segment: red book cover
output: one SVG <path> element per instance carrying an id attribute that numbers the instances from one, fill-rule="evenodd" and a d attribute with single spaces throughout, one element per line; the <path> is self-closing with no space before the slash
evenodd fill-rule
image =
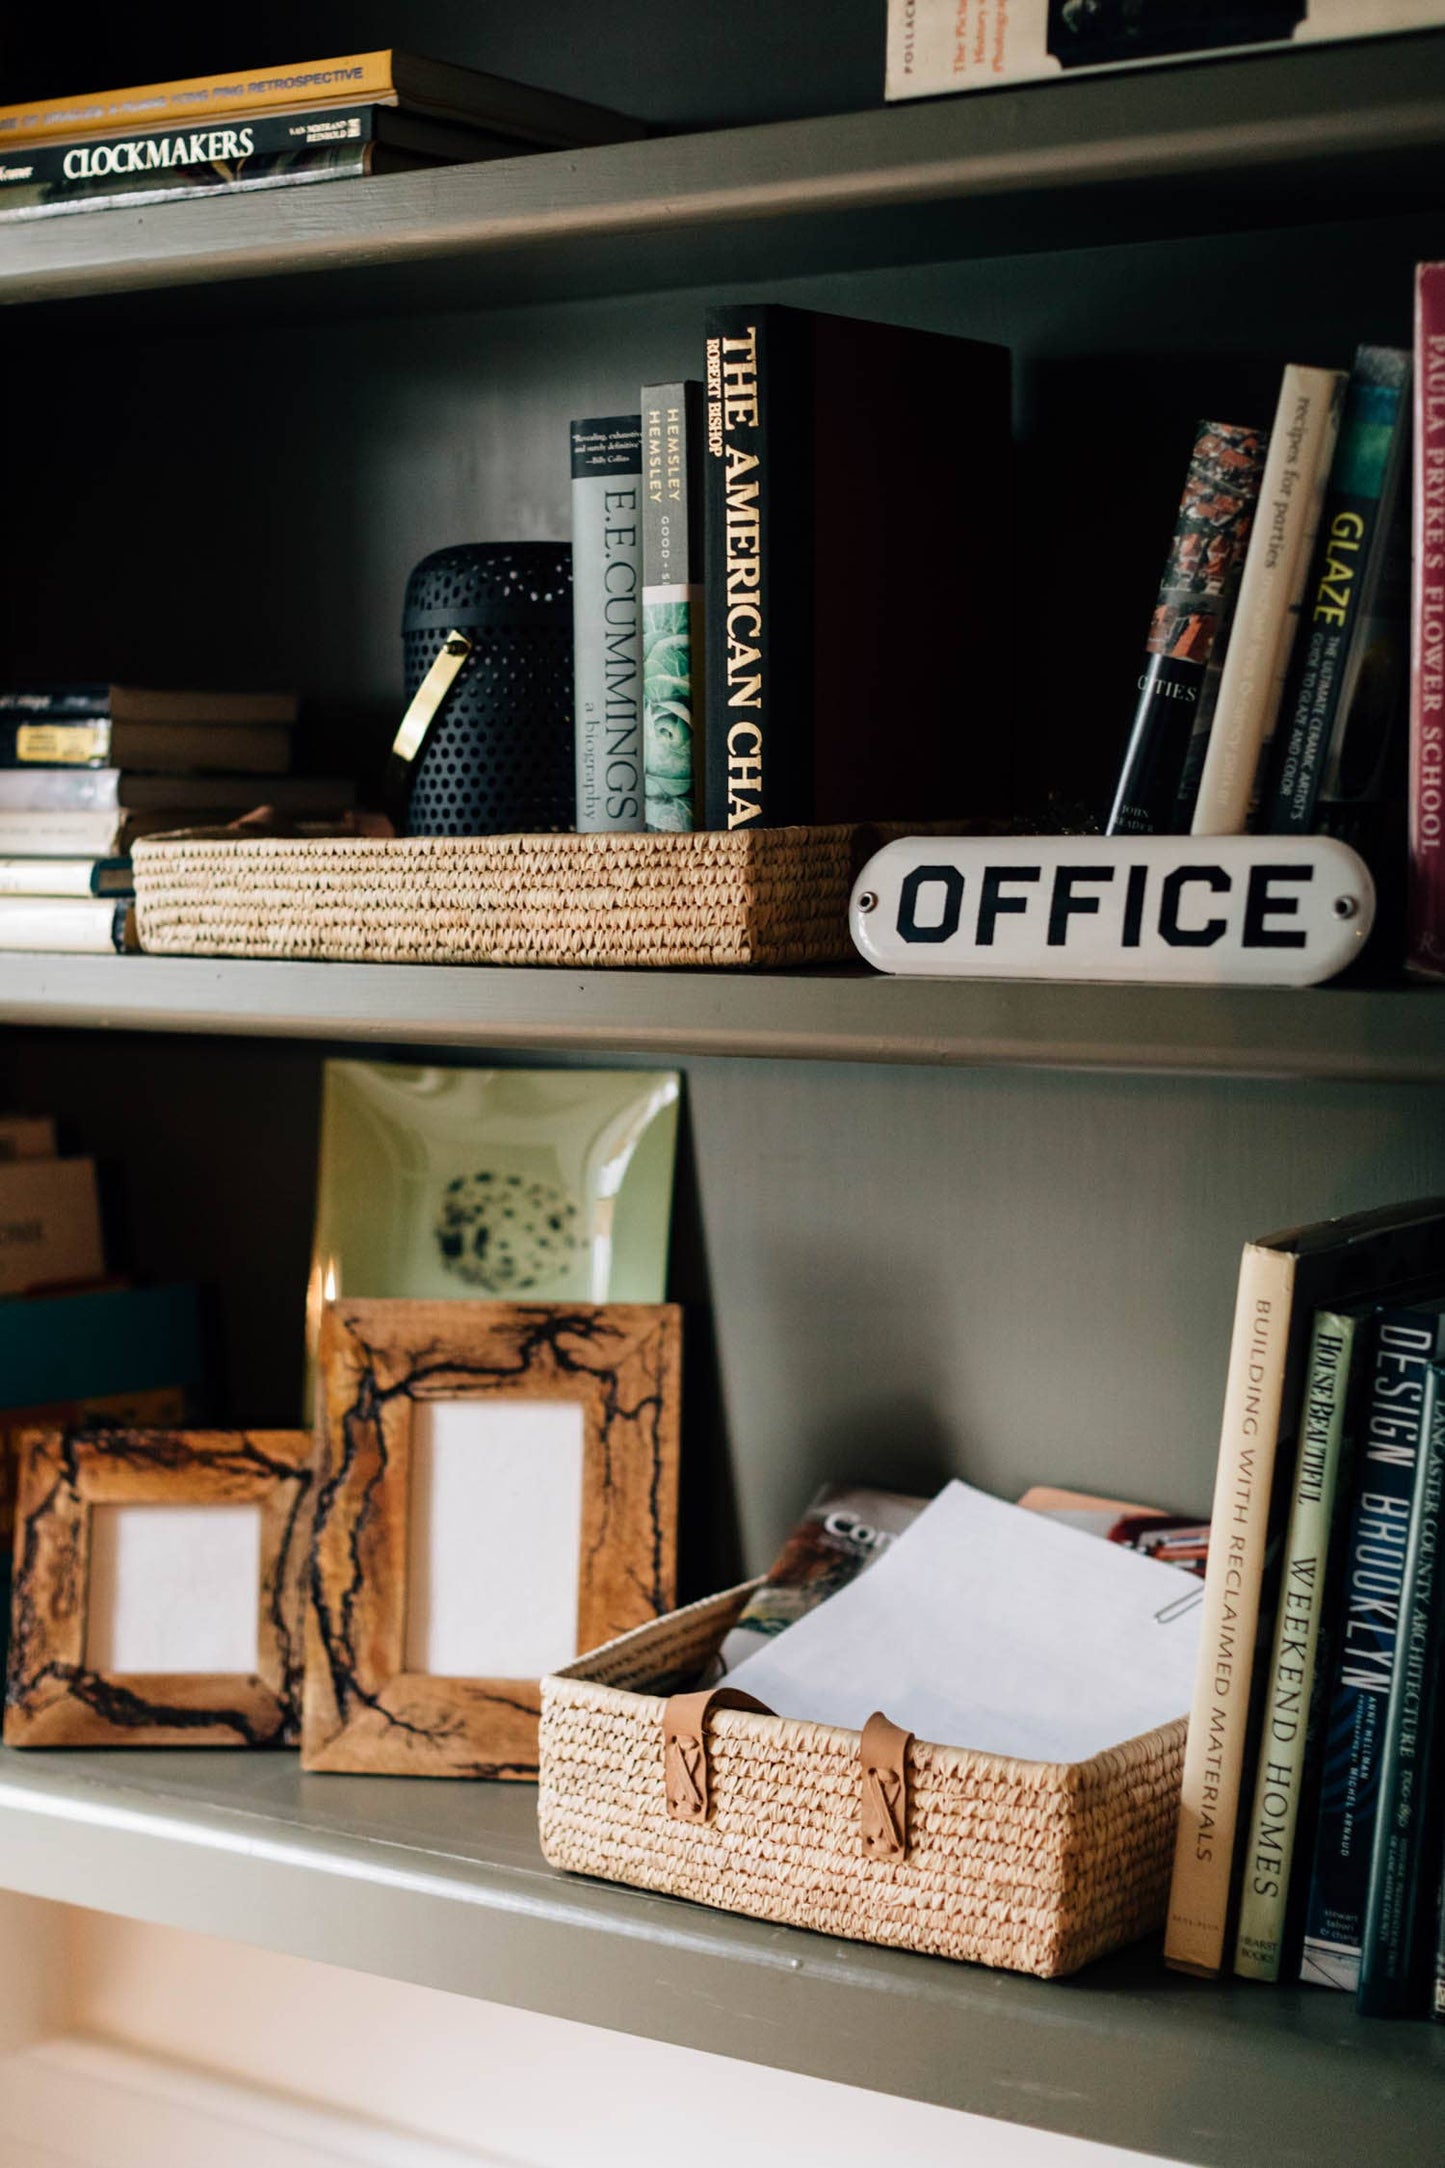
<path id="1" fill-rule="evenodd" d="M 1409 784 L 1409 904 L 1407 962 L 1413 972 L 1445 979 L 1445 264 L 1423 264 L 1417 271 L 1414 481 L 1414 549 Z"/>

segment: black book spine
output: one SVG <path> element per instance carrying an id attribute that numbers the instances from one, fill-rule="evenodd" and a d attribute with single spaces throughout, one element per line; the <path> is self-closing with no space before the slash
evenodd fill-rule
<path id="1" fill-rule="evenodd" d="M 1445 1502 L 1445 1373 L 1432 1364 L 1427 1380 L 1409 1526 L 1395 1668 L 1386 1716 L 1378 1803 L 1363 1936 L 1357 2006 L 1363 2016 L 1416 2014 L 1424 2005 L 1426 1927 L 1421 1897 L 1439 1823 L 1429 1778 L 1436 1751 L 1445 1605 L 1440 1556 L 1442 1506 Z"/>
<path id="2" fill-rule="evenodd" d="M 220 125 L 106 136 L 79 143 L 18 145 L 0 151 L 0 217 L 37 215 L 91 207 L 106 202 L 190 194 L 367 172 L 378 133 L 375 106 L 363 106 L 315 112 L 228 118 Z"/>
<path id="3" fill-rule="evenodd" d="M 705 534 L 707 825 L 725 829 L 783 825 L 809 818 L 812 741 L 812 415 L 809 317 L 803 312 L 764 306 L 714 308 L 707 319 Z"/>
<path id="4" fill-rule="evenodd" d="M 1212 652 L 1236 594 L 1259 491 L 1268 435 L 1261 430 L 1203 421 L 1198 428 L 1148 638 L 1135 716 L 1107 829 L 1108 834 L 1168 832 L 1175 826 L 1184 773 Z"/>
<path id="5" fill-rule="evenodd" d="M 1441 1353 L 1442 1320 L 1433 1312 L 1389 1309 L 1380 1315 L 1374 1336 L 1369 1404 L 1357 1459 L 1340 1632 L 1333 1662 L 1329 1711 L 1322 1751 L 1320 1796 L 1300 1977 L 1307 1983 L 1355 1992 L 1358 1988 L 1389 1699 L 1395 1675 L 1408 1534 L 1429 1371 Z"/>

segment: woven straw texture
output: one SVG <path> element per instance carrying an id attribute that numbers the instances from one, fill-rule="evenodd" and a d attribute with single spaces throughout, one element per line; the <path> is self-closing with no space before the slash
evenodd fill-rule
<path id="1" fill-rule="evenodd" d="M 539 1811 L 542 1851 L 557 1866 L 815 1930 L 1051 1977 L 1062 1975 L 1158 1927 L 1164 1918 L 1180 1787 L 1185 1718 L 1078 1765 L 1032 1763 L 916 1742 L 909 1755 L 908 1854 L 897 1864 L 864 1858 L 859 1831 L 858 1733 L 741 1712 L 718 1711 L 707 1726 L 714 1811 L 702 1827 L 668 1819 L 663 1780 L 662 1696 L 693 1680 L 751 1592 L 744 1586 L 637 1630 L 542 1682 Z"/>
<path id="2" fill-rule="evenodd" d="M 205 830 L 138 841 L 133 854 L 141 947 L 157 953 L 321 960 L 535 965 L 787 967 L 847 961 L 853 954 L 846 917 L 860 830 L 841 827 L 679 835 L 515 835 L 475 838 L 254 837 Z"/>

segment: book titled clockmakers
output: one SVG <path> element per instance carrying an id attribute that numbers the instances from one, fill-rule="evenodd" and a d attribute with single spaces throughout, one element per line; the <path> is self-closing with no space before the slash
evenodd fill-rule
<path id="1" fill-rule="evenodd" d="M 576 826 L 580 832 L 635 831 L 644 827 L 642 670 L 641 417 L 635 414 L 572 421 L 571 450 L 573 530 L 574 690 L 576 765 Z"/>

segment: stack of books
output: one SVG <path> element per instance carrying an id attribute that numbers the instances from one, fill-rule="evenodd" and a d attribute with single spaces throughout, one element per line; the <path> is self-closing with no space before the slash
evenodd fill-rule
<path id="1" fill-rule="evenodd" d="M 90 683 L 0 687 L 0 948 L 106 952 L 136 947 L 129 847 L 138 835 L 226 824 L 263 805 L 290 817 L 335 818 L 354 802 L 354 785 L 343 780 L 290 775 L 297 696 L 287 693 L 192 692 Z"/>
<path id="2" fill-rule="evenodd" d="M 45 1115 L 0 1115 L 0 1656 L 9 1622 L 9 1585 L 18 1443 L 31 1426 L 178 1425 L 197 1409 L 204 1395 L 203 1339 L 197 1289 L 185 1283 L 136 1288 L 108 1274 L 94 1160 L 59 1153 L 55 1120 Z"/>
<path id="3" fill-rule="evenodd" d="M 1365 2014 L 1445 2013 L 1445 1367 L 1445 1198 L 1292 1230 L 1247 1246 L 1241 1265 L 1165 1951 L 1168 1963 L 1190 1973 L 1309 1984 L 1354 1994 Z"/>
<path id="4" fill-rule="evenodd" d="M 616 141 L 638 135 L 639 125 L 590 104 L 472 70 L 393 51 L 385 51 L 0 107 L 0 219 L 16 219 L 303 184 Z"/>
<path id="5" fill-rule="evenodd" d="M 754 827 L 890 819 L 947 819 L 999 809 L 1008 797 L 1006 734 L 996 727 L 1008 680 L 1004 550 L 1010 509 L 1010 354 L 998 345 L 772 304 L 714 307 L 698 344 L 701 377 L 629 388 L 629 410 L 571 423 L 577 827 L 584 832 Z M 902 412 L 966 416 L 966 426 L 931 432 L 928 547 L 907 552 L 886 543 L 916 524 L 915 478 L 898 454 L 893 417 Z M 926 637 L 896 638 L 896 626 L 927 627 Z"/>

